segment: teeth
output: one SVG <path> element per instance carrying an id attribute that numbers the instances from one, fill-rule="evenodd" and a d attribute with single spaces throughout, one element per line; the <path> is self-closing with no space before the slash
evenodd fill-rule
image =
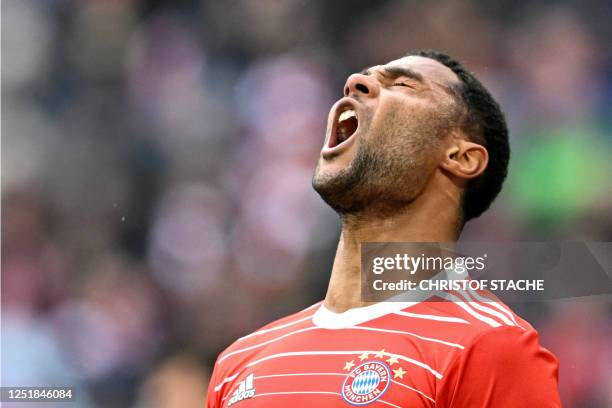
<path id="1" fill-rule="evenodd" d="M 344 111 L 340 114 L 339 118 L 339 122 L 341 122 L 348 119 L 352 117 L 356 117 L 356 114 L 354 110 L 350 109 L 345 111 Z"/>

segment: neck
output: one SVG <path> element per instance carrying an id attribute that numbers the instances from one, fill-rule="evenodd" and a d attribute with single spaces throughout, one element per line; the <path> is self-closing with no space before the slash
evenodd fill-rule
<path id="1" fill-rule="evenodd" d="M 335 257 L 328 289 L 324 303 L 327 308 L 335 312 L 342 312 L 352 308 L 366 306 L 367 302 L 362 301 L 361 292 L 361 242 L 456 242 L 459 236 L 460 228 L 457 224 L 457 212 L 448 210 L 449 205 L 436 205 L 429 200 L 416 200 L 403 210 L 385 218 L 356 215 L 348 215 L 342 217 L 342 230 Z"/>

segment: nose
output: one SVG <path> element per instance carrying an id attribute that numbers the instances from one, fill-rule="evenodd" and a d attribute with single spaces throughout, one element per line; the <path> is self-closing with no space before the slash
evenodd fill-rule
<path id="1" fill-rule="evenodd" d="M 348 95 L 359 96 L 365 96 L 373 98 L 377 96 L 379 92 L 379 86 L 375 79 L 369 75 L 357 74 L 353 74 L 348 77 L 344 89 L 344 96 L 350 96 Z"/>

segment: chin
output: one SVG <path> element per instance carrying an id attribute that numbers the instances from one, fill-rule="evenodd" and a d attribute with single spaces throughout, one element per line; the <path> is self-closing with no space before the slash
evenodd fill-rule
<path id="1" fill-rule="evenodd" d="M 327 185 L 333 184 L 333 180 L 335 176 L 339 173 L 339 170 L 334 171 L 327 168 L 323 169 L 321 165 L 322 164 L 318 164 L 316 169 L 313 175 L 312 182 L 312 186 L 320 195 L 322 190 L 326 190 Z"/>
<path id="2" fill-rule="evenodd" d="M 333 183 L 334 178 L 341 177 L 342 172 L 346 172 L 346 166 L 335 163 L 324 162 L 322 159 L 317 166 L 313 176 L 313 183 L 316 181 L 323 183 L 329 182 Z"/>
<path id="3" fill-rule="evenodd" d="M 344 213 L 348 208 L 352 206 L 351 202 L 354 196 L 352 193 L 355 188 L 354 177 L 351 176 L 350 167 L 342 167 L 337 165 L 333 165 L 329 163 L 319 163 L 312 179 L 312 185 L 314 189 L 327 204 L 339 213 Z"/>
<path id="4" fill-rule="evenodd" d="M 352 162 L 345 157 L 337 157 L 330 159 L 328 159 L 321 157 L 318 162 L 313 177 L 313 186 L 316 184 L 321 186 L 328 185 L 336 185 L 351 174 Z"/>

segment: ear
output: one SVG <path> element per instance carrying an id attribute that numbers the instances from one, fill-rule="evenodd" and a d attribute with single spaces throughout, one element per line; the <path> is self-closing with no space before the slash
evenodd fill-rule
<path id="1" fill-rule="evenodd" d="M 486 168 L 488 163 L 488 152 L 484 146 L 467 140 L 463 138 L 454 138 L 451 146 L 446 149 L 444 157 L 440 165 L 441 167 L 455 176 L 466 181 L 480 176 Z"/>

